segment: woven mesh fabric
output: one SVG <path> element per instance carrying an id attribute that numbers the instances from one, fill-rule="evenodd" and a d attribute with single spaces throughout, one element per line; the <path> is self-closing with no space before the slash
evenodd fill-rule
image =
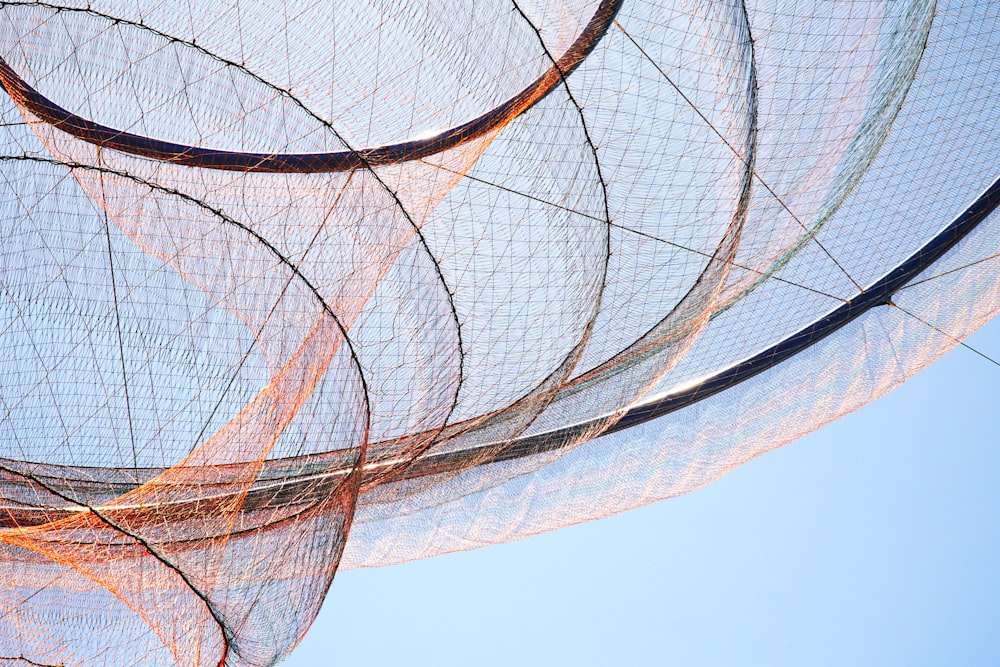
<path id="1" fill-rule="evenodd" d="M 908 0 L 675 3 L 664 0 L 586 0 L 420 3 L 143 0 L 0 2 L 0 361 L 0 662 L 30 665 L 271 665 L 289 653 L 308 629 L 338 568 L 373 567 L 521 538 L 685 493 L 886 393 L 955 345 L 1000 310 L 1000 184 L 993 157 L 1000 146 L 1000 9 L 987 2 Z"/>

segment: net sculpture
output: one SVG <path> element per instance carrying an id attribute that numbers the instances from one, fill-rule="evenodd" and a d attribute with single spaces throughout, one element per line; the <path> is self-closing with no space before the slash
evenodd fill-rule
<path id="1" fill-rule="evenodd" d="M 1000 103 L 1000 6 L 987 1 L 609 0 L 382 1 L 0 0 L 0 565 L 0 665 L 273 665 L 293 649 L 311 623 L 338 568 L 374 567 L 521 538 L 686 493 L 885 394 L 1000 311 Z"/>

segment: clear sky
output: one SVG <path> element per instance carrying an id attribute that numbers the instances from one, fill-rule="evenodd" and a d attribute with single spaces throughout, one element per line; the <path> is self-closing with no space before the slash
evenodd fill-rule
<path id="1" fill-rule="evenodd" d="M 1000 368 L 960 347 L 889 395 L 811 435 L 741 467 L 696 493 L 607 519 L 504 545 L 381 569 L 344 572 L 337 577 L 320 616 L 301 646 L 284 664 L 290 667 L 321 665 L 745 665 L 1000 666 Z M 973 335 L 968 343 L 1000 359 L 1000 318 Z"/>

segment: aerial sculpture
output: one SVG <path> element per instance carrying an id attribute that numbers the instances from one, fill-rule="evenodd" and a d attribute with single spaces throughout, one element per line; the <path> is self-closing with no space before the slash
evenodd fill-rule
<path id="1" fill-rule="evenodd" d="M 1000 310 L 999 175 L 1000 12 L 990 2 L 895 0 L 882 2 L 591 0 L 416 3 L 379 2 L 27 0 L 0 3 L 0 474 L 0 663 L 32 665 L 271 665 L 290 652 L 308 629 L 338 568 L 379 566 L 518 538 L 681 495 L 878 397 L 945 352 Z"/>

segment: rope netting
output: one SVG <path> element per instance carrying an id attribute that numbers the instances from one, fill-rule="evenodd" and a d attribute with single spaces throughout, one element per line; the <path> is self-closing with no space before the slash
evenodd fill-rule
<path id="1" fill-rule="evenodd" d="M 445 3 L 138 0 L 0 1 L 0 336 L 0 662 L 30 665 L 271 665 L 293 650 L 313 619 L 338 568 L 373 567 L 511 540 L 622 511 L 698 488 L 738 465 L 876 399 L 946 352 L 1000 310 L 1000 184 L 992 158 L 1000 146 L 1000 9 L 988 2 L 906 0 L 673 3 L 665 0 L 507 0 Z"/>

